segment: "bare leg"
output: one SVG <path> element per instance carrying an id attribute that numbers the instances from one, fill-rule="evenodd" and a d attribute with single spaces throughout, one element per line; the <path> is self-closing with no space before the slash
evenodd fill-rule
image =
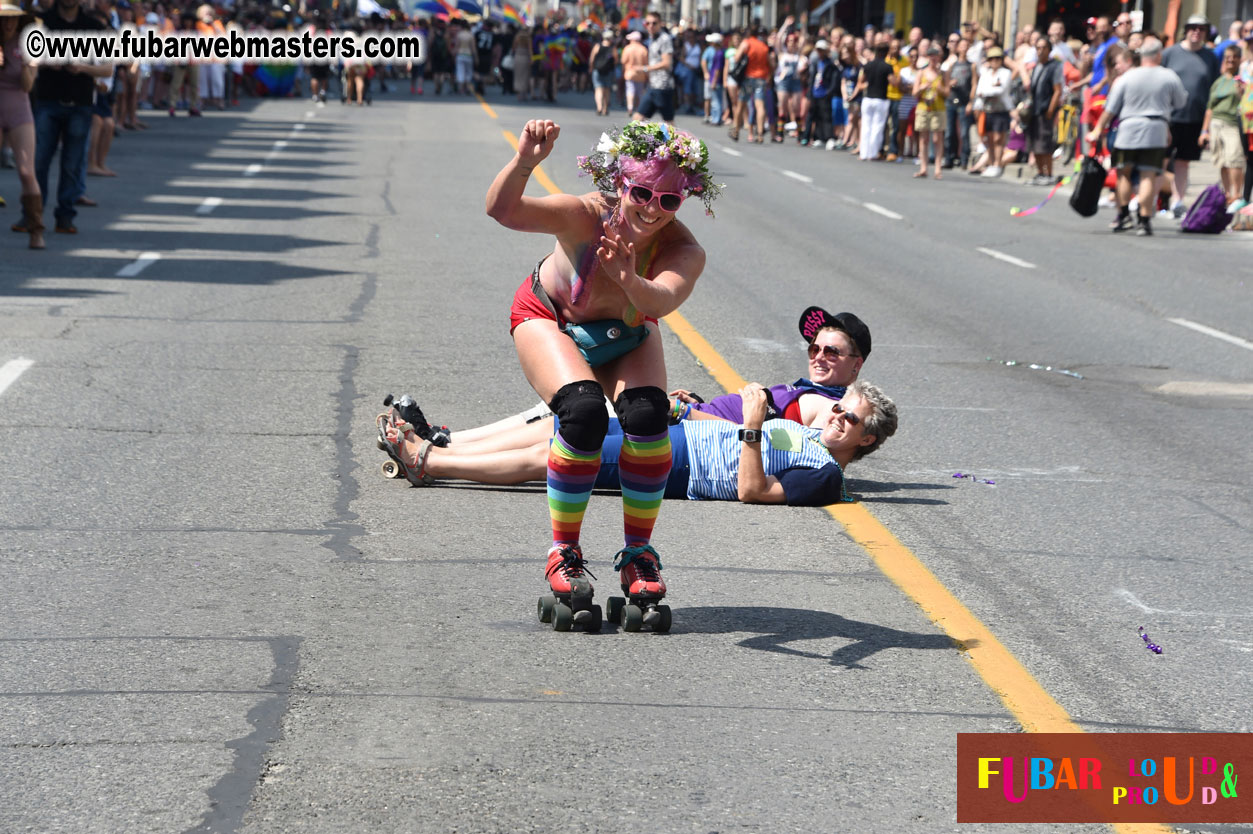
<path id="1" fill-rule="evenodd" d="M 1189 162 L 1176 159 L 1174 163 L 1174 187 L 1175 203 L 1182 203 L 1186 199 L 1186 195 L 1189 182 Z"/>
<path id="2" fill-rule="evenodd" d="M 1140 208 L 1139 213 L 1142 217 L 1151 218 L 1155 212 L 1157 185 L 1157 177 L 1152 174 L 1142 171 L 1138 194 Z M 1128 191 L 1130 191 L 1130 182 L 1128 178 L 1127 185 Z M 1120 186 L 1122 181 L 1120 176 L 1119 180 Z"/>
<path id="3" fill-rule="evenodd" d="M 477 440 L 464 441 L 460 439 L 460 433 L 454 433 L 452 444 L 441 452 L 463 456 L 479 455 L 527 448 L 537 443 L 545 444 L 551 439 L 554 429 L 554 421 L 551 416 L 529 424 L 516 425 Z"/>
<path id="4" fill-rule="evenodd" d="M 543 481 L 547 475 L 548 443 L 542 442 L 528 447 L 480 455 L 452 455 L 448 450 L 434 447 L 429 450 L 424 474 L 437 478 L 468 480 L 479 483 L 499 485 L 512 485 L 532 481 Z M 408 466 L 416 466 L 421 444 L 406 439 L 398 451 Z"/>

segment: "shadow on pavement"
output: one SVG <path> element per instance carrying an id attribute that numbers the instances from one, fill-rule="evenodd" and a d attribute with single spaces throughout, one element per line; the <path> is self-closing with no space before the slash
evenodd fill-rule
<path id="1" fill-rule="evenodd" d="M 831 665 L 850 669 L 869 670 L 861 662 L 883 650 L 895 648 L 922 650 L 960 650 L 974 645 L 973 640 L 961 646 L 945 635 L 912 633 L 849 619 L 829 612 L 800 609 L 761 607 L 725 607 L 691 608 L 684 607 L 674 610 L 674 632 L 717 634 L 747 632 L 759 635 L 741 641 L 736 645 L 757 650 L 827 661 Z M 821 639 L 841 638 L 853 642 L 828 655 L 800 650 L 784 644 Z"/>

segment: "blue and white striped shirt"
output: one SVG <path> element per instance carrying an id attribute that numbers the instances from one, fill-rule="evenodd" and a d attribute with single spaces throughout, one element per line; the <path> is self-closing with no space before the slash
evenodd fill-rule
<path id="1" fill-rule="evenodd" d="M 822 506 L 848 500 L 843 491 L 843 472 L 820 439 L 821 431 L 788 420 L 772 419 L 764 423 L 761 450 L 766 475 L 778 478 L 783 486 L 787 504 L 797 506 Z M 738 474 L 741 446 L 738 436 L 740 425 L 721 420 L 687 420 L 682 423 L 688 447 L 689 475 L 687 497 L 694 500 L 738 500 Z"/>

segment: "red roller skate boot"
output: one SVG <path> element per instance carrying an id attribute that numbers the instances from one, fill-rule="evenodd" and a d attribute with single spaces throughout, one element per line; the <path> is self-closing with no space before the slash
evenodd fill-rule
<path id="1" fill-rule="evenodd" d="M 588 577 L 596 578 L 587 570 L 581 549 L 578 544 L 556 544 L 548 552 L 546 576 L 550 585 L 551 593 L 540 597 L 538 603 L 538 615 L 540 622 L 550 623 L 555 631 L 568 631 L 574 626 L 578 626 L 589 632 L 600 631 L 603 621 L 601 607 L 592 603 L 594 588 Z"/>
<path id="2" fill-rule="evenodd" d="M 618 554 L 613 568 L 619 571 L 622 590 L 626 597 L 610 597 L 607 602 L 607 619 L 620 625 L 624 631 L 635 632 L 646 624 L 656 633 L 669 632 L 671 625 L 671 611 L 669 606 L 660 604 L 666 593 L 666 586 L 660 574 L 662 567 L 659 556 L 651 545 L 640 545 L 623 548 Z"/>

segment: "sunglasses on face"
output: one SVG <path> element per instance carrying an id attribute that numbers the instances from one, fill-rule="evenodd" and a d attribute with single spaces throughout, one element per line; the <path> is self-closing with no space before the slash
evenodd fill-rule
<path id="1" fill-rule="evenodd" d="M 852 358 L 858 356 L 854 353 L 850 352 L 843 352 L 834 346 L 828 345 L 821 346 L 811 343 L 808 347 L 807 352 L 810 360 L 816 359 L 820 352 L 826 360 L 833 361 L 848 357 Z"/>
<path id="2" fill-rule="evenodd" d="M 625 183 L 628 187 L 627 194 L 629 200 L 636 205 L 646 208 L 655 198 L 662 211 L 669 213 L 677 212 L 686 196 L 680 193 L 656 191 L 648 187 L 633 182 L 625 179 Z"/>
<path id="3" fill-rule="evenodd" d="M 857 426 L 861 424 L 862 420 L 858 415 L 851 411 L 844 409 L 840 402 L 836 402 L 832 408 L 832 412 L 838 416 L 843 416 L 846 422 L 852 426 Z"/>

